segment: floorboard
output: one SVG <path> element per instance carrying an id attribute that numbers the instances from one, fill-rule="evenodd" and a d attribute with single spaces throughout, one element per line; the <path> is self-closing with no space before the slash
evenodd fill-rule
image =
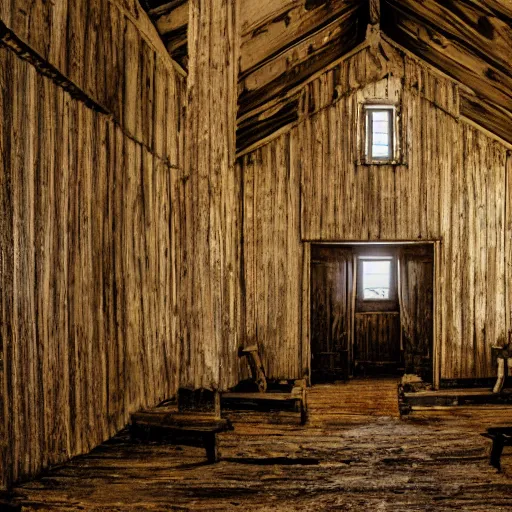
<path id="1" fill-rule="evenodd" d="M 87 455 L 55 469 L 39 479 L 19 486 L 13 492 L 24 510 L 51 511 L 239 511 L 248 512 L 279 511 L 391 511 L 395 512 L 458 511 L 488 512 L 512 510 L 512 450 L 505 448 L 502 474 L 488 464 L 490 441 L 480 436 L 489 426 L 512 425 L 512 406 L 490 406 L 425 408 L 400 419 L 397 413 L 396 380 L 372 381 L 336 385 L 314 386 L 309 393 L 310 422 L 304 426 L 236 422 L 234 432 L 220 434 L 221 463 L 206 465 L 202 448 L 132 443 L 124 432 Z"/>

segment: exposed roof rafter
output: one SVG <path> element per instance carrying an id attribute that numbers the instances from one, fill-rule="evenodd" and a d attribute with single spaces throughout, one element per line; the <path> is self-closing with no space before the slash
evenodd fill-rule
<path id="1" fill-rule="evenodd" d="M 350 51 L 364 40 L 367 25 L 371 34 L 380 34 L 380 28 L 388 38 L 466 86 L 474 93 L 461 93 L 461 114 L 508 141 L 512 141 L 509 128 L 512 115 L 512 0 L 340 0 L 262 0 L 258 2 L 237 0 L 242 2 L 240 26 L 241 32 L 239 95 L 239 115 L 249 138 L 257 137 L 257 132 L 252 135 L 246 120 L 254 117 L 263 105 L 274 103 L 320 70 Z M 187 51 L 188 0 L 142 0 L 173 58 L 186 68 Z M 265 132 L 272 128 L 272 121 L 289 121 L 293 116 L 290 108 L 278 111 L 265 121 Z"/>

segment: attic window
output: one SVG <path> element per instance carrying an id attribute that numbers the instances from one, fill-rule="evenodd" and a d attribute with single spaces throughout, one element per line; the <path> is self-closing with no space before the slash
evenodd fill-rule
<path id="1" fill-rule="evenodd" d="M 364 154 L 364 159 L 367 164 L 392 163 L 396 160 L 396 138 L 395 134 L 396 118 L 396 113 L 395 106 L 391 105 L 371 104 L 366 104 L 364 107 L 364 115 L 365 122 L 364 139 L 365 143 Z"/>

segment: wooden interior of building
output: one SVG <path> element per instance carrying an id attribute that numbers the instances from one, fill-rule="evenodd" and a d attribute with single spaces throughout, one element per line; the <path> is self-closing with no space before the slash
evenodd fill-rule
<path id="1" fill-rule="evenodd" d="M 0 12 L 0 510 L 97 511 L 235 510 L 258 511 L 378 510 L 395 512 L 459 510 L 484 512 L 512 510 L 512 8 L 508 0 L 2 0 Z"/>

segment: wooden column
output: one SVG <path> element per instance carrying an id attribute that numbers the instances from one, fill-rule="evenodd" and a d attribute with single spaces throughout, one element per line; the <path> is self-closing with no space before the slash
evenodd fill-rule
<path id="1" fill-rule="evenodd" d="M 377 48 L 380 42 L 380 27 L 381 9 L 380 0 L 369 0 L 369 24 L 367 28 L 366 38 L 369 43 L 374 49 Z"/>
<path id="2" fill-rule="evenodd" d="M 190 0 L 189 5 L 189 64 L 186 137 L 187 153 L 183 183 L 184 219 L 186 234 L 181 242 L 185 244 L 181 268 L 181 299 L 176 306 L 180 309 L 182 338 L 181 387 L 219 389 L 235 384 L 239 329 L 240 277 L 240 181 L 235 165 L 238 54 L 239 40 L 237 21 L 237 2 L 225 0 Z"/>
<path id="3" fill-rule="evenodd" d="M 381 9 L 380 0 L 369 0 L 369 12 L 370 24 L 373 25 L 379 25 L 380 23 Z"/>

